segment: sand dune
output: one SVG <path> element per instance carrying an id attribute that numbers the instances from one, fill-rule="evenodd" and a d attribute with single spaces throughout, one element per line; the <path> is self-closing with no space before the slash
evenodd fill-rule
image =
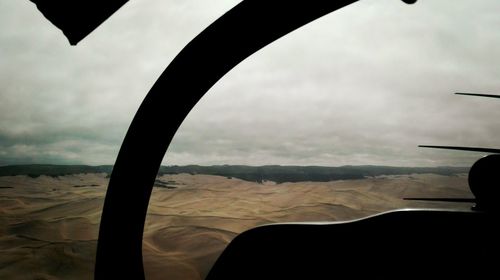
<path id="1" fill-rule="evenodd" d="M 370 179 L 324 182 L 306 182 L 275 184 L 268 182 L 260 184 L 217 176 L 179 174 L 159 177 L 151 199 L 144 234 L 143 249 L 146 274 L 148 279 L 203 279 L 224 248 L 238 233 L 258 225 L 279 222 L 310 221 L 336 221 L 353 219 L 388 210 L 406 207 L 422 207 L 467 209 L 472 205 L 432 202 L 404 201 L 402 197 L 408 196 L 431 197 L 471 197 L 467 184 L 467 176 L 446 176 L 426 174 L 416 175 L 383 176 Z M 98 228 L 107 179 L 105 174 L 82 174 L 54 178 L 45 176 L 34 178 L 23 176 L 0 177 L 0 279 L 92 279 Z"/>

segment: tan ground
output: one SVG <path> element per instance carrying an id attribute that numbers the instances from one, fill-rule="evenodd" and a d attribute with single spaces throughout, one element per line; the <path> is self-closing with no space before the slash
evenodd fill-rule
<path id="1" fill-rule="evenodd" d="M 402 197 L 420 196 L 427 197 L 471 197 L 465 176 L 414 175 L 378 177 L 361 180 L 337 181 L 324 183 L 310 182 L 275 184 L 268 182 L 261 184 L 215 176 L 182 174 L 158 178 L 176 189 L 155 188 L 150 203 L 143 242 L 144 262 L 147 279 L 203 279 L 211 266 L 229 241 L 237 234 L 256 225 L 278 222 L 309 221 L 333 221 L 353 219 L 388 210 L 406 207 L 423 207 L 468 209 L 472 205 L 429 202 L 403 201 Z M 43 176 L 34 179 L 24 176 L 0 177 L 0 279 L 92 279 L 96 241 L 101 210 L 107 182 L 104 174 L 86 174 L 54 178 Z"/>

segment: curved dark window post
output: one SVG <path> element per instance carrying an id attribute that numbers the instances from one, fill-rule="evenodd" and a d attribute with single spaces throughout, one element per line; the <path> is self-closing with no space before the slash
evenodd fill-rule
<path id="1" fill-rule="evenodd" d="M 240 62 L 263 47 L 294 30 L 320 17 L 354 2 L 357 0 L 345 0 L 327 1 L 243 1 L 212 24 L 195 38 L 185 47 L 165 70 L 149 92 L 138 110 L 130 126 L 119 153 L 110 179 L 102 214 L 97 251 L 95 273 L 95 279 L 139 279 L 144 278 L 142 258 L 142 238 L 147 209 L 154 181 L 165 153 L 176 131 L 189 112 L 203 95 L 222 77 Z"/>

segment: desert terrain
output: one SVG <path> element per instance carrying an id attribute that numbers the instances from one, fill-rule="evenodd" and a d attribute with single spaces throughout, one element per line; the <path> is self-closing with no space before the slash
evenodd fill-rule
<path id="1" fill-rule="evenodd" d="M 420 174 L 381 176 L 362 179 L 324 182 L 301 182 L 276 184 L 269 181 L 257 183 L 224 176 L 178 174 L 158 176 L 149 207 L 143 242 L 144 265 L 147 279 L 203 279 L 226 245 L 239 233 L 258 225 L 281 222 L 326 221 L 340 221 L 354 219 L 389 210 L 408 207 L 417 208 L 427 207 L 436 208 L 470 209 L 471 203 L 456 203 L 405 201 L 402 197 L 472 197 L 467 185 L 467 175 L 448 176 L 431 174 Z M 55 177 L 41 176 L 34 178 L 27 176 L 0 176 L 0 279 L 92 279 L 100 215 L 108 179 L 106 173 L 68 175 Z"/>

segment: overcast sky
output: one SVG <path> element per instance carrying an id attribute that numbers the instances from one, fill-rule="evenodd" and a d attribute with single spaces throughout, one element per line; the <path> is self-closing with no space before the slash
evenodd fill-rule
<path id="1" fill-rule="evenodd" d="M 423 144 L 500 147 L 500 100 L 452 95 L 457 91 L 464 91 L 500 94 L 500 0 L 422 0 L 411 6 L 395 0 L 363 0 L 339 11 L 330 14 L 292 33 L 260 51 L 239 65 L 215 85 L 191 112 L 178 131 L 164 159 L 164 164 L 242 164 L 325 165 L 330 166 L 366 164 L 404 166 L 470 165 L 481 155 L 476 153 L 419 149 L 416 145 Z M 231 0 L 153 0 L 131 1 L 75 47 L 70 45 L 60 31 L 48 22 L 30 1 L 0 0 L 0 165 L 26 163 L 113 164 L 126 131 L 141 101 L 166 66 L 186 44 L 214 20 L 239 2 Z"/>

